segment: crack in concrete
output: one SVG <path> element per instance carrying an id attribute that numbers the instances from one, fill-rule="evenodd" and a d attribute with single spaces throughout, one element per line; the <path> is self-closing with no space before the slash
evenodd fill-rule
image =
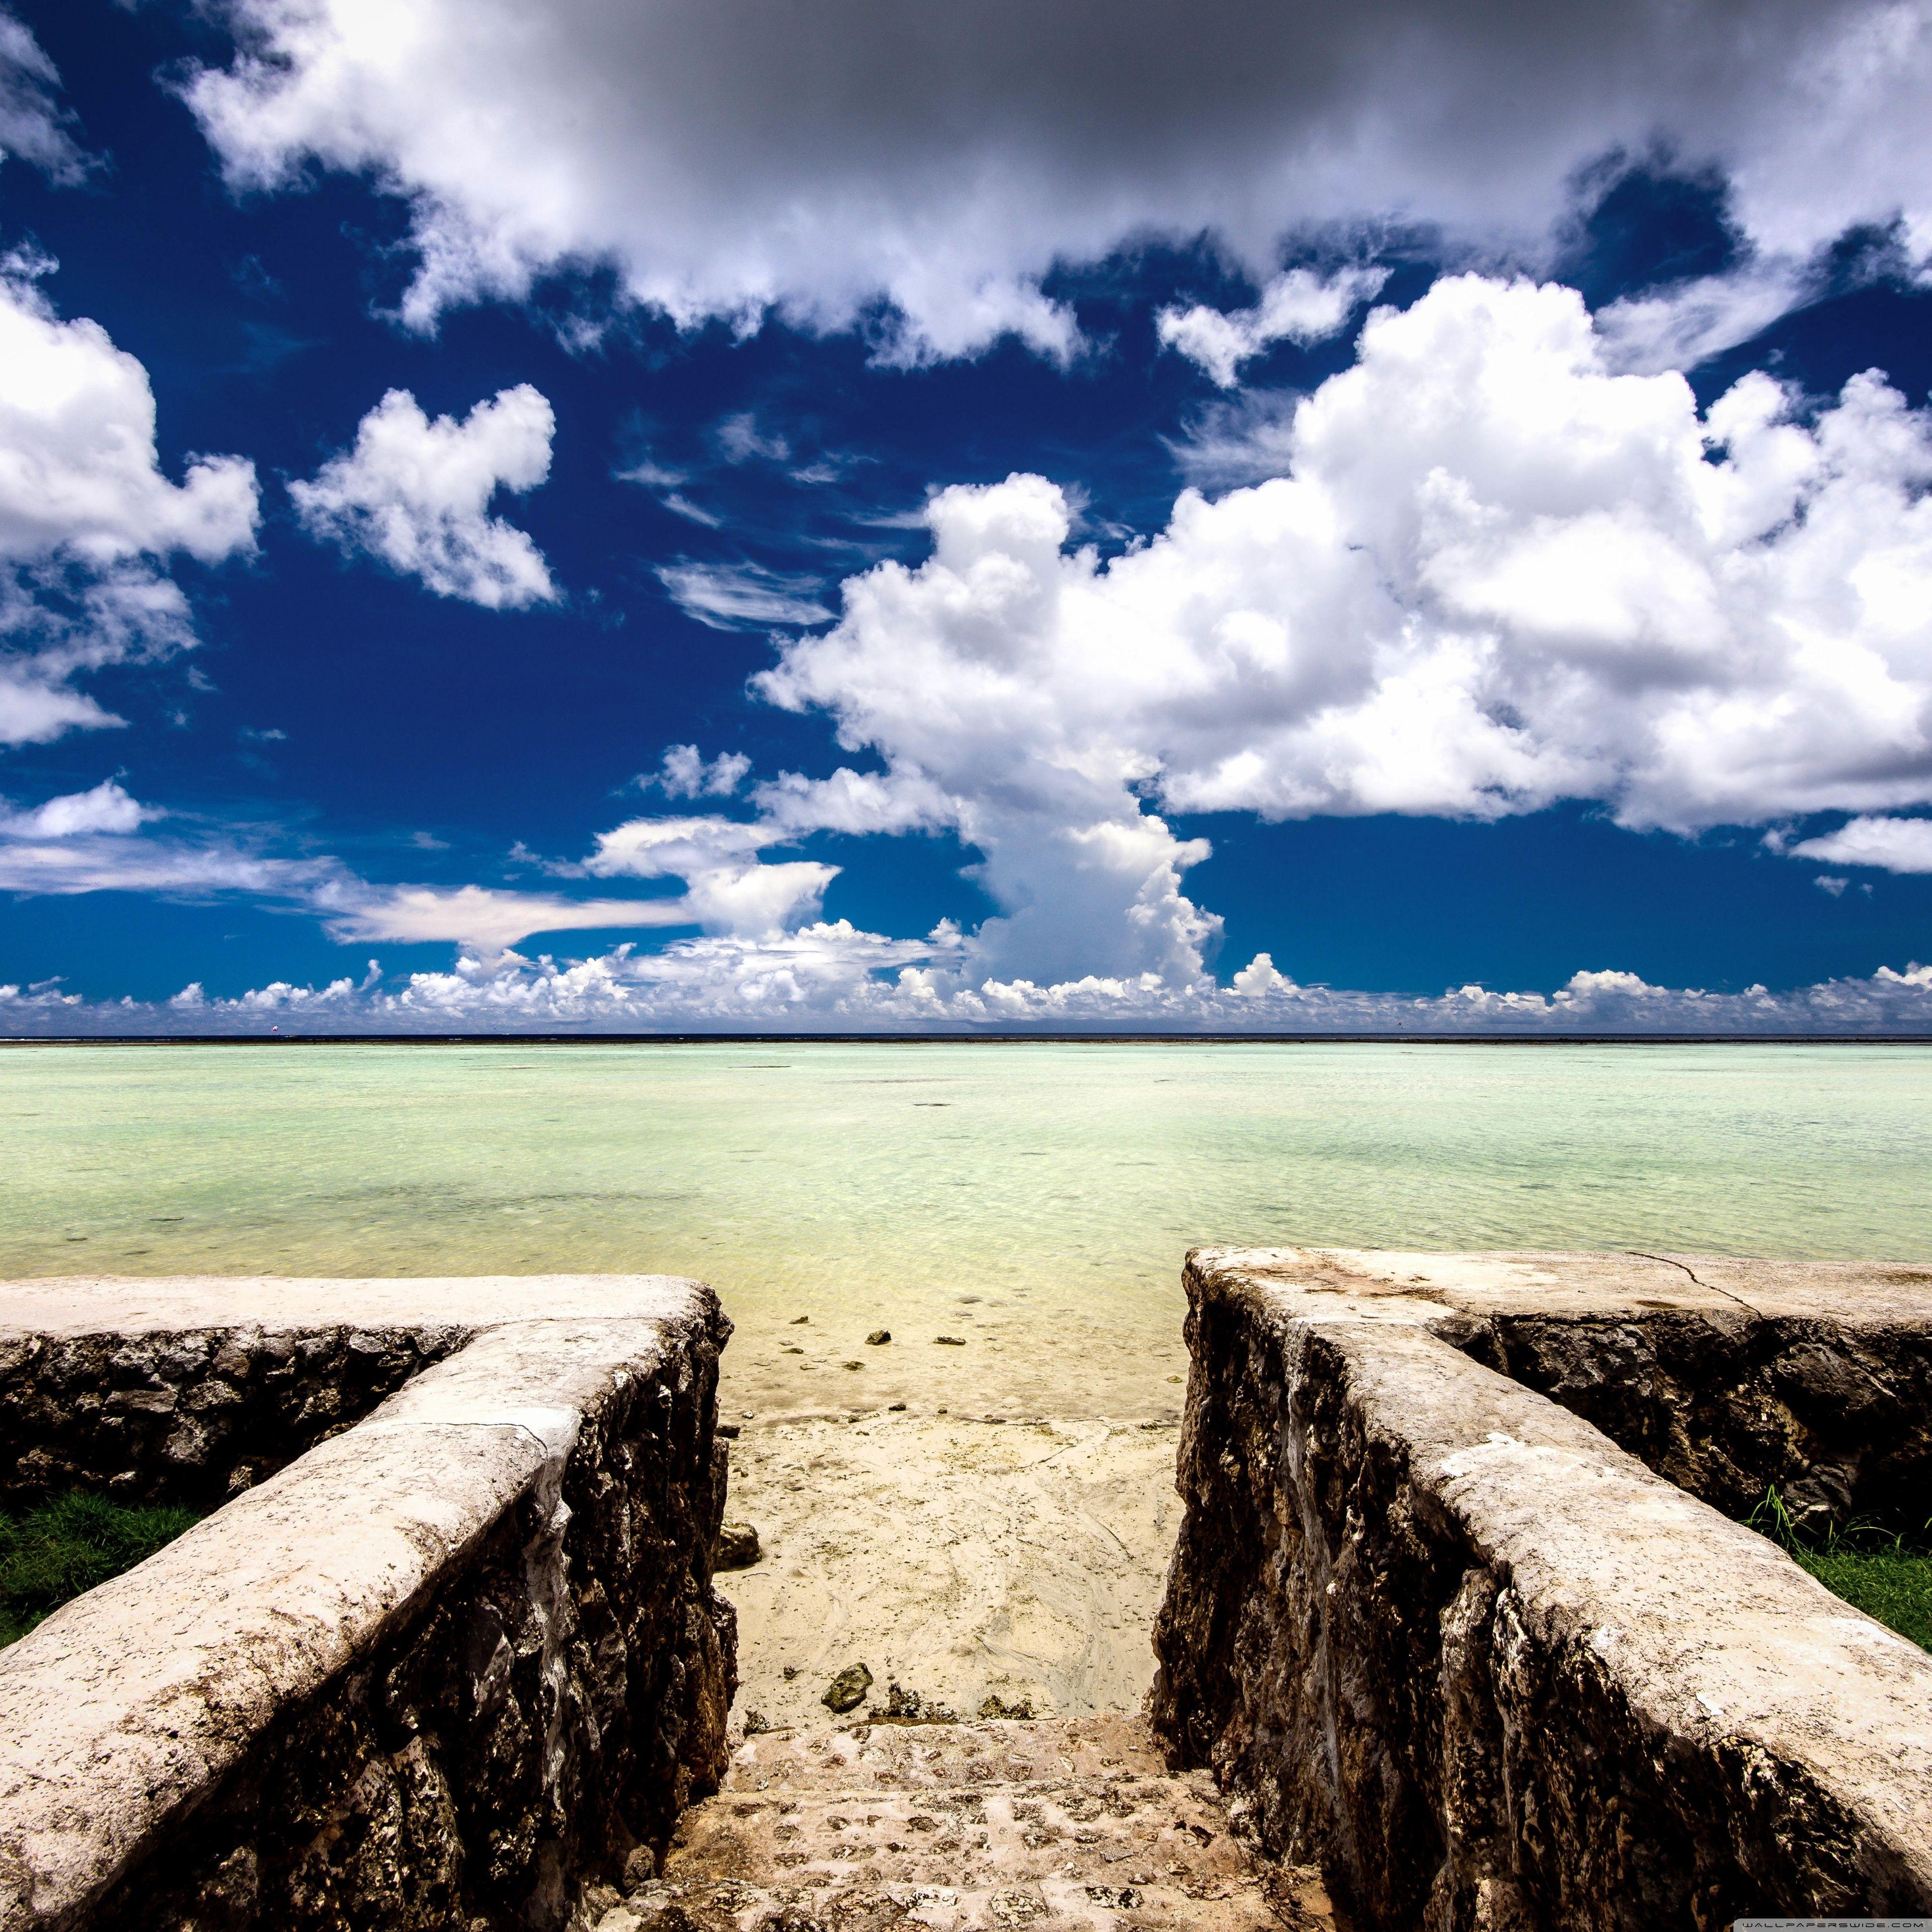
<path id="1" fill-rule="evenodd" d="M 1703 1282 L 1687 1264 L 1671 1256 L 1636 1250 L 1626 1250 L 1626 1253 L 1634 1258 L 1646 1258 L 1678 1268 L 1687 1274 L 1694 1284 L 1708 1292 L 1717 1293 L 1730 1300 L 1755 1318 L 1762 1318 L 1762 1312 L 1734 1292 L 1719 1285 Z"/>

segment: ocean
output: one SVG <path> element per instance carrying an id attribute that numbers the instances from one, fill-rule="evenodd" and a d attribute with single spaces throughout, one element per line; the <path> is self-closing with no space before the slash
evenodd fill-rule
<path id="1" fill-rule="evenodd" d="M 190 1273 L 374 1275 L 604 1270 L 698 1274 L 747 1308 L 811 1296 L 881 1305 L 968 1294 L 1111 1307 L 1130 1320 L 1172 1308 L 1182 1253 L 1192 1243 L 1676 1249 L 1790 1257 L 1932 1258 L 1932 1048 L 1875 1046 L 1576 1046 L 1091 1043 L 537 1045 L 34 1046 L 0 1050 L 0 1275 Z"/>

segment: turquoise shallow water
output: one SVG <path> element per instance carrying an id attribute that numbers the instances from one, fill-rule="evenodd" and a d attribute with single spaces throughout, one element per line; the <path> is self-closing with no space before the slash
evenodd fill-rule
<path id="1" fill-rule="evenodd" d="M 1193 1242 L 1678 1248 L 1789 1256 L 1932 1259 L 1932 1049 L 1910 1047 L 1616 1047 L 1040 1045 L 54 1047 L 0 1051 L 0 1274 L 201 1272 L 336 1274 L 653 1270 L 705 1276 L 750 1312 L 804 1294 L 869 1306 L 980 1292 L 1168 1321 L 1181 1253 Z"/>

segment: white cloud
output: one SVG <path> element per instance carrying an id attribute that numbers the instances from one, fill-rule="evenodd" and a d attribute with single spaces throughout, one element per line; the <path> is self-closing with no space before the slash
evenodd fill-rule
<path id="1" fill-rule="evenodd" d="M 820 580 L 810 575 L 777 572 L 749 562 L 716 566 L 688 562 L 656 567 L 656 573 L 680 609 L 700 624 L 722 631 L 760 630 L 778 626 L 806 626 L 827 622 L 834 614 L 818 599 Z"/>
<path id="2" fill-rule="evenodd" d="M 134 832 L 146 821 L 165 815 L 156 808 L 141 805 L 115 780 L 106 780 L 87 791 L 53 798 L 25 813 L 11 812 L 0 800 L 0 838 L 62 838 L 91 833 L 118 834 Z"/>
<path id="3" fill-rule="evenodd" d="M 1787 312 L 1801 305 L 1816 284 L 1807 265 L 1787 258 L 1751 262 L 1741 268 L 1616 301 L 1598 312 L 1597 322 L 1610 364 L 1620 370 L 1647 374 L 1670 369 L 1687 369 L 1754 338 Z"/>
<path id="4" fill-rule="evenodd" d="M 1442 280 L 1408 312 L 1379 311 L 1364 328 L 1356 362 L 1298 406 L 1280 448 L 1286 473 L 1213 501 L 1184 494 L 1165 532 L 1109 560 L 1068 545 L 1072 518 L 1064 494 L 1038 476 L 940 491 L 928 506 L 934 554 L 915 569 L 890 562 L 846 582 L 837 626 L 788 642 L 758 686 L 776 704 L 830 715 L 843 745 L 876 751 L 916 811 L 886 824 L 949 824 L 984 855 L 978 876 L 1003 910 L 976 939 L 973 970 L 1041 981 L 1155 974 L 1173 986 L 1198 978 L 1216 926 L 1181 890 L 1206 844 L 1178 838 L 1154 810 L 1251 812 L 1269 818 L 1389 812 L 1493 818 L 1574 798 L 1604 800 L 1626 826 L 1677 830 L 1932 802 L 1932 424 L 1875 376 L 1859 376 L 1809 422 L 1768 377 L 1748 376 L 1702 416 L 1682 376 L 1616 375 L 1580 298 L 1568 290 L 1468 277 Z M 782 784 L 758 796 L 776 812 L 796 789 Z"/>
<path id="5" fill-rule="evenodd" d="M 723 752 L 707 764 L 694 744 L 673 746 L 664 753 L 659 775 L 641 782 L 658 784 L 668 797 L 695 798 L 702 796 L 728 796 L 734 792 L 751 769 L 751 759 L 742 753 Z"/>
<path id="6" fill-rule="evenodd" d="M 608 928 L 642 930 L 694 923 L 691 910 L 682 899 L 573 900 L 556 895 L 511 892 L 467 885 L 451 889 L 416 886 L 376 888 L 355 881 L 326 884 L 310 896 L 310 906 L 323 914 L 330 936 L 342 941 L 418 943 L 452 941 L 494 959 L 519 940 L 540 933 Z"/>
<path id="7" fill-rule="evenodd" d="M 104 728 L 120 722 L 75 684 L 86 673 L 131 658 L 161 657 L 196 641 L 187 598 L 164 571 L 165 560 L 178 552 L 209 564 L 253 550 L 258 496 L 253 465 L 237 457 L 196 457 L 177 485 L 158 466 L 154 400 L 144 368 L 90 320 L 62 320 L 38 285 L 54 265 L 17 251 L 0 262 L 0 745 L 48 742 L 70 730 Z"/>
<path id="8" fill-rule="evenodd" d="M 790 836 L 780 826 L 708 817 L 634 819 L 598 836 L 595 850 L 583 868 L 592 877 L 680 878 L 686 880 L 688 916 L 710 931 L 754 935 L 774 933 L 815 917 L 825 890 L 838 874 L 837 867 L 811 861 L 764 862 L 758 855 L 771 844 L 789 842 Z"/>
<path id="9" fill-rule="evenodd" d="M 16 561 L 64 555 L 99 572 L 140 557 L 182 551 L 208 563 L 251 548 L 257 508 L 254 466 L 238 457 L 202 458 L 190 462 L 183 484 L 171 484 L 157 466 L 154 400 L 142 364 L 115 346 L 97 322 L 59 320 L 31 276 L 16 270 L 0 282 L 0 554 Z M 39 273 L 52 266 L 36 261 L 26 266 Z"/>
<path id="10" fill-rule="evenodd" d="M 722 527 L 724 519 L 720 516 L 698 506 L 679 491 L 674 490 L 668 492 L 660 500 L 664 507 L 679 515 L 705 528 L 716 529 Z"/>
<path id="11" fill-rule="evenodd" d="M 1917 965 L 1774 993 L 1759 985 L 1736 994 L 1654 986 L 1624 970 L 1580 970 L 1553 994 L 1462 986 L 1424 998 L 1300 986 L 1259 955 L 1227 990 L 1100 974 L 1044 985 L 1023 979 L 956 984 L 963 943 L 948 926 L 921 940 L 891 940 L 841 921 L 817 922 L 777 938 L 719 937 L 676 941 L 658 952 L 640 956 L 628 946 L 584 960 L 465 954 L 450 971 L 412 973 L 392 983 L 374 966 L 359 983 L 345 976 L 317 988 L 279 981 L 232 999 L 210 998 L 198 983 L 159 1005 L 124 1001 L 89 1005 L 52 987 L 0 986 L 0 1029 L 15 1034 L 334 1030 L 618 1030 L 663 1029 L 1070 1030 L 1100 1032 L 1151 1028 L 1321 1035 L 1369 1031 L 1408 1034 L 1871 1034 L 1932 1031 L 1932 966 Z"/>
<path id="12" fill-rule="evenodd" d="M 886 835 L 945 829 L 956 824 L 958 812 L 953 799 L 939 785 L 919 772 L 897 770 L 874 775 L 842 767 L 823 780 L 788 772 L 757 788 L 752 796 L 764 821 L 800 837 L 820 830 L 850 835 Z"/>
<path id="13" fill-rule="evenodd" d="M 756 460 L 783 463 L 791 454 L 788 440 L 778 434 L 761 430 L 754 412 L 746 411 L 728 415 L 718 423 L 714 434 L 719 452 L 727 463 L 736 465 Z"/>
<path id="14" fill-rule="evenodd" d="M 84 178 L 90 165 L 71 137 L 69 116 L 56 98 L 60 82 L 56 68 L 28 28 L 10 13 L 0 11 L 0 154 L 27 160 L 56 184 L 70 184 Z"/>
<path id="15" fill-rule="evenodd" d="M 191 76 L 187 97 L 236 188 L 292 185 L 313 164 L 362 175 L 410 202 L 419 266 L 402 313 L 422 328 L 452 303 L 526 293 L 536 277 L 585 259 L 614 262 L 626 292 L 688 326 L 719 316 L 746 330 L 774 308 L 808 327 L 847 328 L 892 304 L 879 352 L 898 361 L 974 353 L 1004 332 L 1062 358 L 1077 347 L 1072 317 L 1038 286 L 1054 262 L 1093 261 L 1140 237 L 1209 236 L 1258 277 L 1273 268 L 1282 237 L 1393 220 L 1487 251 L 1543 248 L 1567 208 L 1580 166 L 1612 152 L 1670 152 L 1725 174 L 1742 229 L 1767 257 L 1805 259 L 1852 224 L 1903 219 L 1915 255 L 1932 243 L 1932 28 L 1923 0 L 1771 0 L 1750 8 L 1522 8 L 1507 0 L 1372 0 L 1358 6 L 1284 9 L 1252 0 L 1204 13 L 1161 0 L 1121 0 L 1098 32 L 1083 11 L 1017 0 L 913 8 L 888 0 L 720 8 L 692 1 L 616 10 L 599 1 L 226 0 L 242 50 L 230 68 Z"/>
<path id="16" fill-rule="evenodd" d="M 1372 299 L 1388 279 L 1388 271 L 1378 268 L 1347 268 L 1326 278 L 1306 268 L 1297 268 L 1271 280 L 1255 308 L 1227 314 L 1203 306 L 1164 309 L 1156 316 L 1158 340 L 1196 362 L 1221 388 L 1234 386 L 1241 364 L 1280 340 L 1308 346 L 1340 332 L 1357 306 Z"/>
<path id="17" fill-rule="evenodd" d="M 520 609 L 557 597 L 544 556 L 526 532 L 488 512 L 499 489 L 523 494 L 548 478 L 556 419 L 548 400 L 532 386 L 521 383 L 476 405 L 460 422 L 447 416 L 430 420 L 409 391 L 391 389 L 360 422 L 354 449 L 329 459 L 314 479 L 289 485 L 300 518 L 311 535 L 421 580 L 431 592 L 492 609 Z"/>
<path id="18" fill-rule="evenodd" d="M 684 880 L 683 892 L 647 897 L 585 898 L 464 884 L 453 886 L 370 882 L 331 856 L 288 856 L 272 836 L 227 828 L 155 836 L 142 827 L 166 814 L 140 802 L 113 780 L 22 811 L 0 801 L 0 891 L 45 897 L 115 890 L 196 902 L 238 895 L 312 915 L 339 941 L 454 944 L 493 961 L 520 939 L 546 932 L 687 927 L 762 943 L 817 917 L 823 894 L 838 868 L 814 862 L 765 862 L 762 850 L 788 838 L 782 829 L 712 817 L 634 820 L 602 836 L 583 865 L 550 868 L 574 877 Z"/>
<path id="19" fill-rule="evenodd" d="M 1861 816 L 1853 818 L 1835 832 L 1790 846 L 1787 856 L 1828 863 L 1874 866 L 1900 874 L 1932 874 L 1932 819 Z"/>

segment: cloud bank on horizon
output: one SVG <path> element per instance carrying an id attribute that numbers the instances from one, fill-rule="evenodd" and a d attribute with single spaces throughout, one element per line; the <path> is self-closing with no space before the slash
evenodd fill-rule
<path id="1" fill-rule="evenodd" d="M 0 1030 L 917 1025 L 1932 1030 L 1932 946 L 1781 992 L 1668 990 L 1600 957 L 1550 993 L 1358 994 L 1299 983 L 1268 949 L 1222 959 L 1234 908 L 1192 886 L 1230 826 L 1396 819 L 1497 826 L 1564 808 L 1684 842 L 1723 834 L 1774 867 L 1832 866 L 1816 902 L 1851 908 L 1860 885 L 1932 875 L 1931 420 L 1923 392 L 1873 362 L 1821 388 L 1762 343 L 1786 320 L 1873 289 L 1932 303 L 1932 8 L 1923 2 L 1551 9 L 1385 0 L 1352 10 L 1123 4 L 1107 15 L 992 0 L 941 10 L 884 0 L 621 9 L 590 0 L 221 0 L 223 32 L 154 79 L 190 116 L 238 220 L 334 184 L 397 216 L 402 283 L 376 325 L 424 376 L 346 370 L 357 397 L 299 460 L 200 451 L 194 423 L 164 422 L 151 370 L 94 319 L 64 309 L 52 256 L 0 218 L 0 745 L 92 782 L 1 782 L 0 890 L 27 900 L 248 905 L 311 921 L 339 946 L 454 946 L 457 964 L 218 993 L 115 1003 L 29 974 L 0 988 Z M 340 812 L 215 811 L 135 779 L 118 751 L 83 772 L 77 747 L 142 736 L 105 695 L 115 677 L 200 677 L 206 619 L 237 584 L 322 561 L 357 596 L 412 596 L 451 624 L 554 626 L 494 688 L 509 711 L 560 672 L 557 638 L 614 638 L 646 594 L 694 626 L 651 674 L 704 692 L 704 742 L 634 718 L 634 761 L 587 780 L 575 838 L 520 838 L 490 877 L 402 877 Z M 804 430 L 866 385 L 976 383 L 974 395 L 1100 381 L 1131 331 L 1178 404 L 1147 441 L 1181 488 L 1129 523 L 1094 507 L 1103 434 L 962 478 L 931 441 L 918 509 L 880 480 L 874 448 L 807 449 Z M 80 124 L 29 15 L 0 20 L 0 194 L 29 170 L 51 190 L 114 177 L 116 128 Z M 1640 176 L 1686 185 L 1720 212 L 1725 247 L 1618 273 L 1578 267 L 1592 213 Z M 722 328 L 746 359 L 776 332 L 796 340 L 785 428 L 748 398 L 685 400 L 681 367 Z M 838 910 L 874 852 L 961 854 L 963 886 L 937 920 Z M 479 310 L 515 315 L 557 374 L 482 386 L 438 360 Z M 676 519 L 599 578 L 566 564 L 572 524 L 620 520 L 646 500 Z M 840 506 L 836 529 L 728 515 L 720 478 Z M 1216 299 L 1139 293 L 1130 264 L 1162 248 L 1212 265 Z M 578 370 L 632 366 L 645 406 L 572 408 Z M 639 451 L 652 411 L 682 424 L 689 460 Z M 532 937 L 612 935 L 589 958 L 526 957 Z M 1102 313 L 1080 290 L 1104 273 L 1137 291 Z M 472 707 L 460 644 L 440 677 Z M 386 616 L 392 652 L 430 649 Z"/>

